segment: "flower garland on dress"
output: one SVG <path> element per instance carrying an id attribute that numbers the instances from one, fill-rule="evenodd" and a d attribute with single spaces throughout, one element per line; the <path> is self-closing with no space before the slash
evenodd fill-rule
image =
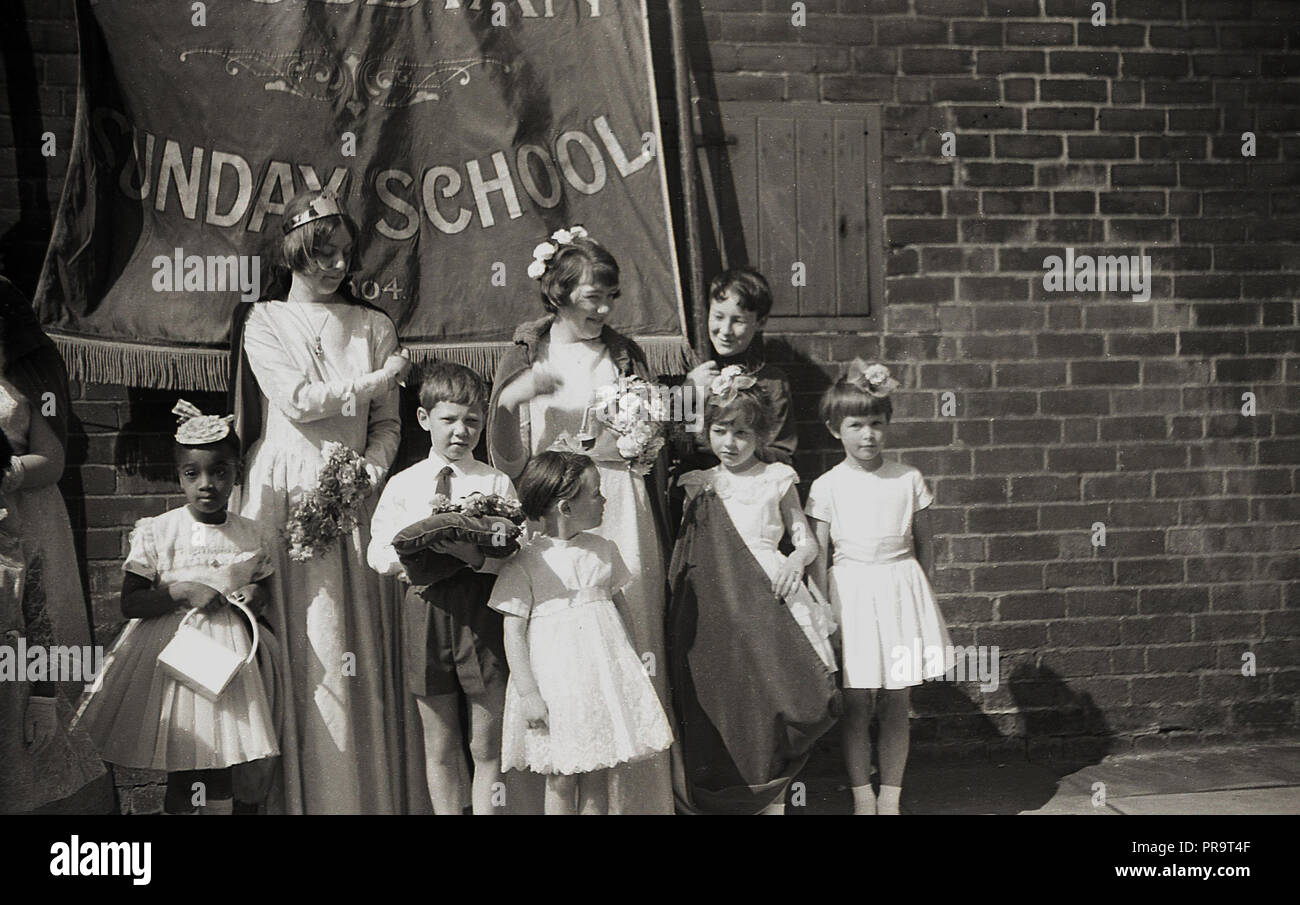
<path id="1" fill-rule="evenodd" d="M 363 512 L 363 503 L 373 486 L 364 458 L 348 446 L 328 440 L 322 446 L 324 461 L 315 488 L 307 491 L 293 507 L 282 533 L 286 542 L 289 558 L 297 562 L 305 562 L 329 551 L 339 537 L 352 531 Z"/>
<path id="2" fill-rule="evenodd" d="M 560 246 L 571 244 L 575 238 L 587 238 L 589 234 L 581 225 L 575 225 L 566 229 L 559 229 L 552 233 L 550 240 L 539 244 L 533 249 L 533 259 L 527 267 L 527 276 L 535 280 L 540 280 L 544 274 L 552 259 L 558 251 Z"/>

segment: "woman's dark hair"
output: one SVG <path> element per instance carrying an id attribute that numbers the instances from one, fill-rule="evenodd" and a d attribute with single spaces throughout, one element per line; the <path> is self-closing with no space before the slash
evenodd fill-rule
<path id="1" fill-rule="evenodd" d="M 355 221 L 345 212 L 338 216 L 329 216 L 312 220 L 282 235 L 280 241 L 280 264 L 296 271 L 316 269 L 315 255 L 320 247 L 334 234 L 340 225 L 345 226 L 354 243 L 352 256 L 348 263 L 347 273 L 351 274 L 356 264 L 356 243 L 360 236 Z M 297 215 L 306 211 L 312 202 L 327 194 L 325 189 L 298 193 L 286 205 L 283 215 L 283 222 L 287 222 Z"/>
<path id="2" fill-rule="evenodd" d="M 532 519 L 540 519 L 557 500 L 571 499 L 578 493 L 583 474 L 589 469 L 595 468 L 594 461 L 584 454 L 555 450 L 542 452 L 530 459 L 519 478 L 518 487 L 520 502 L 525 514 Z"/>
<path id="3" fill-rule="evenodd" d="M 277 231 L 271 241 L 270 265 L 259 300 L 281 300 L 287 297 L 294 270 L 309 270 L 316 267 L 314 256 L 319 248 L 341 225 L 347 228 L 354 242 L 352 254 L 347 267 L 347 274 L 337 293 L 352 303 L 361 303 L 351 286 L 351 278 L 360 265 L 357 247 L 359 236 L 357 224 L 346 211 L 338 216 L 330 216 L 313 220 L 284 234 Z M 325 194 L 325 190 L 314 190 L 299 193 L 286 203 L 282 222 L 287 222 L 293 217 L 307 209 L 311 202 Z"/>
<path id="4" fill-rule="evenodd" d="M 710 395 L 706 401 L 704 413 L 705 430 L 709 431 L 715 423 L 730 423 L 742 421 L 750 427 L 759 438 L 758 447 L 762 448 L 770 438 L 774 425 L 775 418 L 769 396 L 759 384 L 738 391 L 725 403 L 718 396 Z"/>
<path id="5" fill-rule="evenodd" d="M 760 320 L 768 316 L 773 304 L 771 290 L 767 280 L 756 270 L 745 266 L 728 270 L 714 277 L 710 284 L 708 295 L 710 304 L 723 301 L 729 292 L 735 292 L 738 307 L 753 314 Z"/>
<path id="6" fill-rule="evenodd" d="M 599 243 L 586 237 L 575 237 L 571 242 L 560 246 L 548 263 L 540 279 L 543 305 L 548 312 L 555 313 L 558 309 L 569 305 L 571 293 L 589 274 L 591 284 L 617 290 L 620 280 L 619 266 L 613 255 Z"/>
<path id="7" fill-rule="evenodd" d="M 822 396 L 819 406 L 819 413 L 823 422 L 838 432 L 842 420 L 848 417 L 870 417 L 879 415 L 884 417 L 887 423 L 892 419 L 892 404 L 889 398 L 875 396 L 841 377 Z"/>

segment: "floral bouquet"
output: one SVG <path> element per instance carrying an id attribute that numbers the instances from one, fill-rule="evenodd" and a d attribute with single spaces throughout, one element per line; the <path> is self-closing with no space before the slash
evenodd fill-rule
<path id="1" fill-rule="evenodd" d="M 351 449 L 337 442 L 328 441 L 321 446 L 325 461 L 319 474 L 317 487 L 309 491 L 293 506 L 287 523 L 282 532 L 287 544 L 289 557 L 296 562 L 304 562 L 328 551 L 337 539 L 354 528 L 364 500 L 373 487 L 364 458 Z"/>
<path id="2" fill-rule="evenodd" d="M 665 442 L 666 424 L 670 417 L 668 408 L 664 403 L 664 388 L 652 384 L 634 375 L 621 376 L 615 384 L 606 385 L 597 389 L 594 403 L 589 407 L 584 439 L 592 439 L 596 434 L 589 428 L 592 419 L 615 433 L 618 453 L 628 464 L 629 469 L 641 476 L 649 474 Z"/>

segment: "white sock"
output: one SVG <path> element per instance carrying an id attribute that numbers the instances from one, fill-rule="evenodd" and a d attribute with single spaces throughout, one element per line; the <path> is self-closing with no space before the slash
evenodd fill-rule
<path id="1" fill-rule="evenodd" d="M 876 812 L 882 815 L 900 815 L 899 804 L 901 793 L 901 787 L 882 784 Z"/>
<path id="2" fill-rule="evenodd" d="M 851 787 L 854 801 L 854 815 L 875 815 L 877 811 L 877 800 L 871 784 L 868 783 L 862 786 Z"/>
<path id="3" fill-rule="evenodd" d="M 232 815 L 233 811 L 233 799 L 223 799 L 221 800 L 210 800 L 207 805 L 200 808 L 199 813 L 203 815 Z"/>
<path id="4" fill-rule="evenodd" d="M 786 805 L 784 801 L 780 801 L 769 805 L 762 810 L 761 815 L 766 816 L 778 816 L 785 815 L 786 811 Z"/>

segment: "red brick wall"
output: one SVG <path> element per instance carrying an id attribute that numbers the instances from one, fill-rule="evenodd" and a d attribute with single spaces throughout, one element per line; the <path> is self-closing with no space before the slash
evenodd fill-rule
<path id="1" fill-rule="evenodd" d="M 856 355 L 881 358 L 904 380 L 891 442 L 927 474 L 937 494 L 938 566 L 935 582 L 956 643 L 1000 646 L 1003 660 L 999 691 L 984 695 L 972 685 L 929 685 L 915 695 L 914 735 L 923 751 L 948 756 L 1070 756 L 1295 730 L 1300 682 L 1300 545 L 1297 291 L 1300 274 L 1300 24 L 1290 0 L 1109 0 L 1106 27 L 1091 26 L 1089 0 L 806 0 L 807 25 L 792 25 L 792 4 L 775 0 L 685 0 L 701 92 L 722 99 L 864 101 L 884 104 L 887 301 L 879 334 L 773 336 L 795 385 L 804 477 L 810 479 L 837 461 L 831 439 L 813 419 L 816 397 L 840 363 Z M 117 562 L 129 521 L 176 503 L 170 477 L 131 474 L 124 462 L 163 458 L 156 445 L 173 394 L 85 386 L 76 407 L 84 429 L 65 486 L 84 535 L 98 622 L 116 623 Z M 58 198 L 61 158 L 42 163 L 11 137 L 49 129 L 67 147 L 75 72 L 69 3 L 26 0 L 33 106 L 0 122 L 0 231 L 6 271 L 31 290 L 47 229 L 38 200 Z M 1156 273 L 1151 300 L 1043 291 L 1043 258 L 1070 245 L 1081 253 L 1151 254 Z M 1242 158 L 1241 133 L 1256 133 L 1257 157 Z M 1106 547 L 1091 545 L 1093 522 L 1107 526 Z M 941 155 L 943 132 L 955 133 L 956 157 Z M 956 416 L 940 414 L 944 392 L 955 393 Z M 1256 394 L 1257 414 L 1242 416 L 1244 392 Z M 1256 676 L 1241 676 L 1245 653 L 1256 656 Z"/>

